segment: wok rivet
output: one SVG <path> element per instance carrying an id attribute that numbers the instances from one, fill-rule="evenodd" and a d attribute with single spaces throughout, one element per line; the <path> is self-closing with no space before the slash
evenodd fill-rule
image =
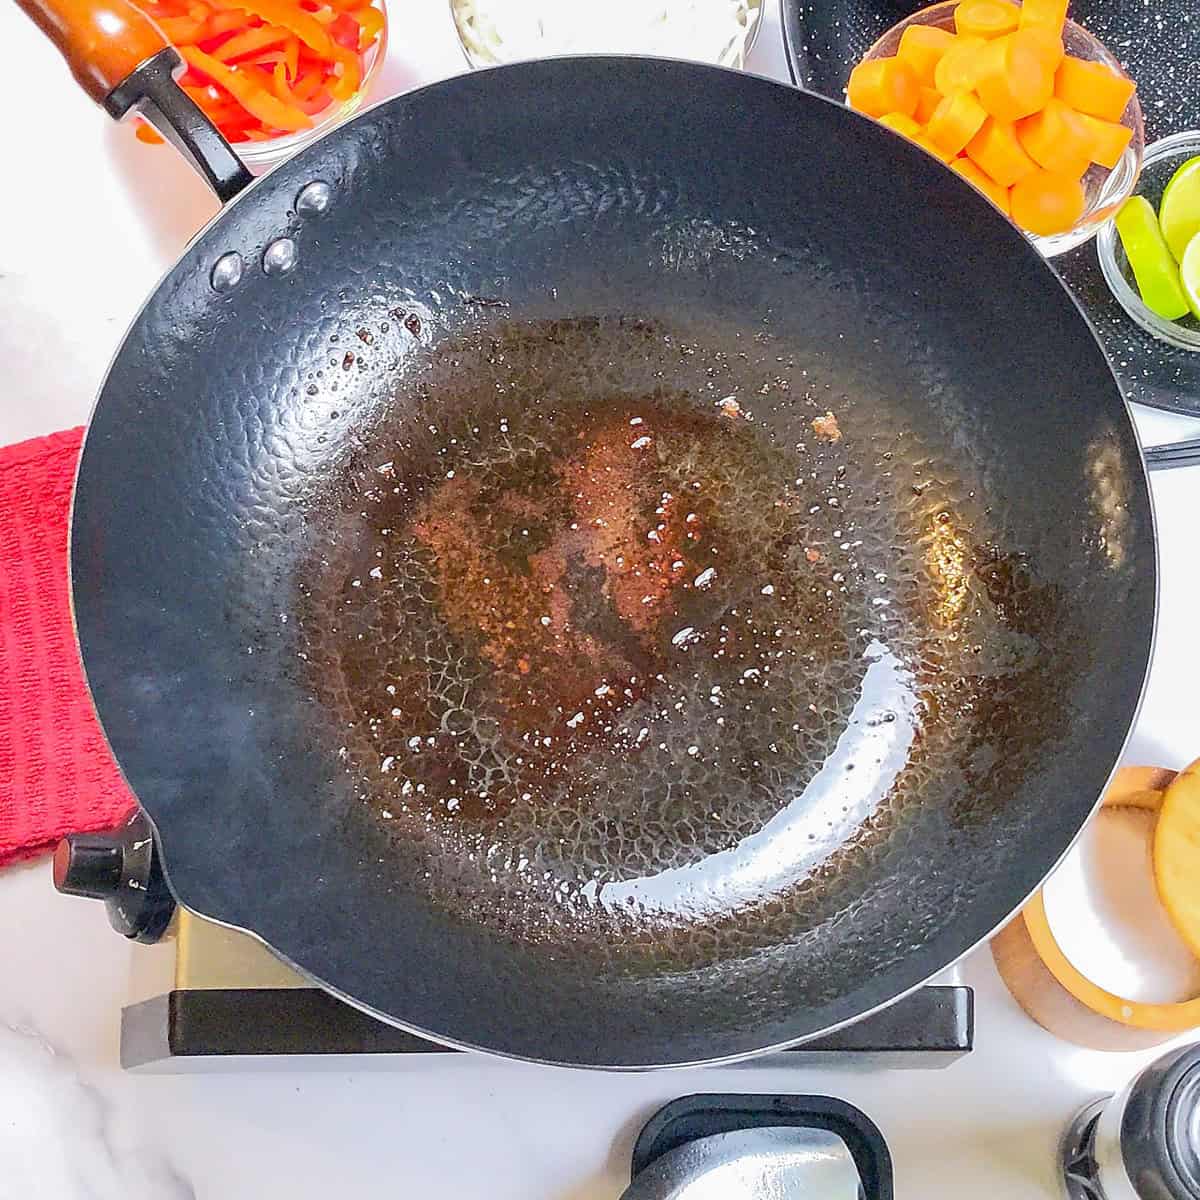
<path id="1" fill-rule="evenodd" d="M 318 179 L 308 184 L 298 193 L 295 203 L 297 213 L 304 216 L 321 214 L 329 207 L 332 197 L 332 190 L 329 184 Z"/>
<path id="2" fill-rule="evenodd" d="M 226 292 L 235 287 L 241 281 L 244 265 L 241 256 L 238 252 L 234 251 L 222 255 L 213 266 L 210 276 L 210 283 L 213 289 L 218 292 Z"/>
<path id="3" fill-rule="evenodd" d="M 269 244 L 264 251 L 262 262 L 264 273 L 270 276 L 279 275 L 289 272 L 295 265 L 299 256 L 295 242 L 290 238 L 278 238 Z"/>

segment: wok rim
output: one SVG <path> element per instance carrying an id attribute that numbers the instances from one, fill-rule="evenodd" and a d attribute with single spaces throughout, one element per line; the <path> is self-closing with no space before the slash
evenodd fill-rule
<path id="1" fill-rule="evenodd" d="M 189 903 L 172 881 L 168 855 L 154 816 L 142 805 L 114 749 L 94 694 L 79 633 L 76 603 L 74 547 L 76 507 L 88 440 L 111 374 L 145 312 L 192 249 L 244 199 L 260 192 L 270 173 L 260 176 L 224 205 L 188 239 L 178 256 L 169 264 L 130 319 L 107 364 L 88 415 L 74 475 L 68 515 L 67 561 L 70 622 L 85 686 L 100 732 L 124 783 L 153 830 L 164 876 L 177 904 L 206 921 L 251 937 L 300 977 L 367 1016 L 438 1045 L 487 1056 L 545 1066 L 622 1073 L 729 1065 L 787 1051 L 848 1027 L 899 1002 L 985 944 L 1018 913 L 1070 853 L 1097 812 L 1128 747 L 1144 705 L 1158 639 L 1161 604 L 1161 577 L 1157 513 L 1141 438 L 1127 400 L 1092 320 L 1058 271 L 1021 237 L 1032 260 L 1048 271 L 1070 301 L 1091 338 L 1120 404 L 1124 421 L 1114 436 L 1130 435 L 1140 471 L 1136 473 L 1149 517 L 1149 550 L 1153 574 L 1150 625 L 1136 699 L 1104 785 L 1066 845 L 1031 889 L 983 934 L 911 984 L 855 1014 L 801 1036 L 712 1057 L 636 1063 L 593 1062 L 529 1055 L 454 1038 L 393 1016 L 358 999 L 288 957 L 255 930 L 206 912 Z M 737 68 L 643 55 L 591 55 L 564 56 L 495 65 L 437 80 L 381 100 L 363 109 L 283 161 L 290 164 L 381 109 L 439 89 L 453 89 L 468 80 L 498 72 L 522 72 L 552 63 L 597 62 L 664 62 L 699 73 L 719 72 L 748 78 L 754 85 L 800 93 L 860 121 L 876 123 L 814 90 Z M 929 941 L 901 960 L 929 954 Z M 964 194 L 974 194 L 969 185 L 963 182 Z M 909 146 L 911 154 L 924 153 Z"/>

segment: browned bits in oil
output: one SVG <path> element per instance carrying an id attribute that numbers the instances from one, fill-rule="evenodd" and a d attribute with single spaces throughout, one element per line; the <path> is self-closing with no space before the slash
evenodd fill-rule
<path id="1" fill-rule="evenodd" d="M 351 369 L 355 361 L 355 355 L 351 352 L 347 351 L 342 361 L 342 366 L 345 371 Z"/>
<path id="2" fill-rule="evenodd" d="M 647 321 L 512 323 L 433 348 L 419 346 L 385 418 L 362 433 L 341 474 L 313 505 L 314 557 L 298 566 L 293 627 L 303 642 L 303 670 L 329 723 L 339 766 L 388 828 L 398 853 L 413 853 L 430 893 L 449 908 L 520 939 L 622 945 L 635 928 L 648 955 L 668 933 L 711 924 L 687 878 L 653 910 L 623 903 L 618 914 L 597 901 L 598 888 L 715 865 L 794 803 L 863 720 L 898 729 L 904 704 L 920 715 L 903 771 L 857 807 L 814 818 L 813 840 L 833 838 L 819 871 L 798 874 L 795 892 L 729 898 L 729 913 L 771 945 L 780 921 L 800 921 L 824 888 L 844 886 L 894 826 L 927 804 L 966 825 L 963 779 L 1027 764 L 1047 728 L 1024 718 L 1021 704 L 1061 685 L 1045 677 L 1042 630 L 1054 630 L 1056 600 L 1018 555 L 978 550 L 980 514 L 951 470 L 882 408 L 837 395 L 840 426 L 855 433 L 835 451 L 805 445 L 829 411 L 828 379 L 816 363 L 782 363 L 777 343 L 722 328 L 693 339 Z M 792 379 L 736 421 L 722 400 L 785 373 Z M 887 653 L 897 672 L 877 696 L 865 683 L 871 664 Z M 913 496 L 911 472 L 892 462 L 894 449 L 904 461 L 924 463 L 925 496 Z M 680 933 L 671 953 L 698 962 L 709 952 Z M 744 915 L 760 902 L 777 915 L 746 924 Z M 871 759 L 851 775 L 873 779 L 880 764 Z M 412 333 L 420 321 L 395 309 Z"/>
<path id="3" fill-rule="evenodd" d="M 360 328 L 355 332 L 358 339 L 366 345 L 370 346 L 374 344 L 374 338 L 372 333 L 366 328 Z"/>
<path id="4" fill-rule="evenodd" d="M 841 440 L 842 434 L 835 413 L 827 410 L 824 414 L 815 418 L 811 422 L 812 430 L 816 436 L 830 443 L 835 443 Z"/>
<path id="5" fill-rule="evenodd" d="M 406 330 L 414 336 L 418 336 L 421 331 L 421 322 L 419 317 L 415 314 L 410 314 L 402 321 Z"/>

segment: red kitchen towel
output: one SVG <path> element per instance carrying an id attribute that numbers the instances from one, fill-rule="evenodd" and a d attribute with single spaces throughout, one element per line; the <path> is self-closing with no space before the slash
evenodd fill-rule
<path id="1" fill-rule="evenodd" d="M 0 449 L 0 865 L 48 850 L 67 832 L 96 830 L 116 825 L 135 803 L 119 773 L 99 727 L 85 684 L 72 628 L 68 596 L 67 541 L 69 505 L 83 429 L 76 428 Z"/>

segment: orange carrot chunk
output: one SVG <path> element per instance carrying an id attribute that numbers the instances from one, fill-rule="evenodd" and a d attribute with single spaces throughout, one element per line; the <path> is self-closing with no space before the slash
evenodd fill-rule
<path id="1" fill-rule="evenodd" d="M 935 69 L 941 58 L 954 42 L 954 35 L 947 30 L 931 26 L 918 24 L 909 26 L 902 34 L 895 56 L 908 63 L 923 86 L 933 86 Z"/>
<path id="2" fill-rule="evenodd" d="M 1039 27 L 1050 31 L 1061 38 L 1068 7 L 1068 0 L 1023 0 L 1020 11 L 1019 24 L 1021 28 Z"/>
<path id="3" fill-rule="evenodd" d="M 1091 161 L 1110 169 L 1115 168 L 1129 144 L 1132 136 L 1132 130 L 1121 124 L 1103 120 L 1086 114 L 1078 113 L 1077 117 L 1087 132 L 1089 139 L 1089 156 Z"/>
<path id="4" fill-rule="evenodd" d="M 1052 73 L 1056 71 L 1064 56 L 1065 50 L 1061 35 L 1044 26 L 1036 25 L 1021 26 L 1020 32 L 1025 43 L 1037 50 L 1046 66 Z"/>
<path id="5" fill-rule="evenodd" d="M 1051 97 L 1042 110 L 1017 122 L 1016 133 L 1022 147 L 1034 162 L 1047 170 L 1079 179 L 1085 173 L 1091 162 L 1093 140 L 1080 115 L 1056 97 Z"/>
<path id="6" fill-rule="evenodd" d="M 975 89 L 984 108 L 993 116 L 1004 121 L 1014 121 L 1039 111 L 1054 94 L 1054 74 L 1047 69 L 1042 50 L 1019 31 L 986 43 L 980 53 L 980 68 L 975 83 Z"/>
<path id="7" fill-rule="evenodd" d="M 953 170 L 969 182 L 1007 216 L 1009 213 L 1009 190 L 997 183 L 968 158 L 957 158 L 950 165 Z"/>
<path id="8" fill-rule="evenodd" d="M 916 74 L 908 63 L 898 58 L 882 58 L 861 63 L 851 72 L 847 93 L 851 107 L 867 115 L 878 118 L 893 112 L 900 112 L 910 116 L 915 112 L 920 87 Z"/>
<path id="9" fill-rule="evenodd" d="M 959 154 L 977 133 L 988 118 L 988 114 L 973 93 L 964 91 L 943 98 L 927 125 L 927 136 L 931 142 L 951 156 Z"/>
<path id="10" fill-rule="evenodd" d="M 966 147 L 966 154 L 978 167 L 1000 186 L 1009 187 L 1038 168 L 1021 147 L 1012 124 L 989 118 Z"/>
<path id="11" fill-rule="evenodd" d="M 1009 33 L 1017 29 L 1020 15 L 1020 8 L 1007 0 L 963 0 L 954 11 L 955 29 L 960 36 L 978 36 L 989 39 Z"/>
<path id="12" fill-rule="evenodd" d="M 1045 236 L 1070 230 L 1082 216 L 1085 205 L 1084 188 L 1077 178 L 1037 168 L 1012 186 L 1009 197 L 1012 219 L 1026 231 Z"/>
<path id="13" fill-rule="evenodd" d="M 980 55 L 989 43 L 984 38 L 974 37 L 956 37 L 953 45 L 946 50 L 935 69 L 934 86 L 944 96 L 960 91 L 968 91 L 974 89 L 980 70 Z"/>
<path id="14" fill-rule="evenodd" d="M 901 112 L 892 112 L 878 119 L 880 124 L 910 139 L 920 136 L 922 132 L 922 126 L 912 117 Z"/>
<path id="15" fill-rule="evenodd" d="M 929 139 L 927 133 L 923 132 L 910 139 L 927 153 L 944 163 L 949 163 L 954 156 L 943 149 Z"/>
<path id="16" fill-rule="evenodd" d="M 1125 109 L 1135 90 L 1133 81 L 1102 63 L 1085 61 L 1065 55 L 1057 70 L 1054 82 L 1054 94 L 1065 103 L 1080 112 L 1105 120 L 1115 122 L 1120 121 Z"/>
<path id="17" fill-rule="evenodd" d="M 935 88 L 922 86 L 920 90 L 917 106 L 914 115 L 917 122 L 923 125 L 927 124 L 943 97 Z"/>

